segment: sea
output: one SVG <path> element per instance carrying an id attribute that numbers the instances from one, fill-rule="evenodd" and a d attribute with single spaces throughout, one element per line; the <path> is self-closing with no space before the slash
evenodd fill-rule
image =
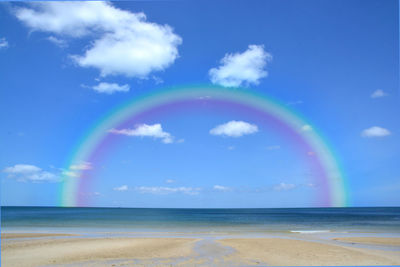
<path id="1" fill-rule="evenodd" d="M 124 232 L 180 232 L 184 233 L 219 232 L 240 232 L 257 233 L 280 232 L 306 233 L 329 232 L 400 233 L 400 207 L 371 207 L 349 208 L 276 208 L 254 209 L 200 209 L 158 208 L 77 208 L 55 207 L 8 207 L 1 207 L 1 232 L 8 232 Z"/>

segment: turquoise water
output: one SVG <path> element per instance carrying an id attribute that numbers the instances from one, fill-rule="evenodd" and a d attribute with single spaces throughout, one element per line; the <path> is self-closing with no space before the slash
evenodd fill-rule
<path id="1" fill-rule="evenodd" d="M 230 231 L 265 232 L 272 231 L 338 231 L 361 232 L 377 232 L 400 233 L 400 207 L 370 208 L 304 208 L 282 209 L 158 209 L 136 208 L 70 208 L 48 207 L 1 207 L 1 222 L 2 232 L 9 231 L 83 231 L 135 232 L 140 231 L 161 232 L 199 232 L 204 231 L 209 232 Z"/>

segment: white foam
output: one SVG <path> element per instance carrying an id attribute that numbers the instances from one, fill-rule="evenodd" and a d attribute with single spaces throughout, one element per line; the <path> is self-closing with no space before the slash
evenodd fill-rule
<path id="1" fill-rule="evenodd" d="M 290 232 L 294 233 L 307 234 L 322 233 L 326 233 L 331 231 L 329 230 L 291 230 Z"/>

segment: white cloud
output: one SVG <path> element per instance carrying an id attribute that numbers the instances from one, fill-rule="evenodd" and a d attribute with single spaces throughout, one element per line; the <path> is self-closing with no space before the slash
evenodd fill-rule
<path id="1" fill-rule="evenodd" d="M 161 78 L 153 75 L 152 78 L 154 81 L 156 85 L 164 83 L 164 80 Z"/>
<path id="2" fill-rule="evenodd" d="M 70 168 L 72 170 L 89 170 L 93 168 L 90 162 L 83 162 L 79 164 L 71 165 Z"/>
<path id="3" fill-rule="evenodd" d="M 82 163 L 70 165 L 68 169 L 63 169 L 61 173 L 64 176 L 66 176 L 74 178 L 79 178 L 82 171 L 85 171 L 93 169 L 93 167 L 91 163 L 89 162 L 80 162 Z"/>
<path id="4" fill-rule="evenodd" d="M 110 133 L 123 135 L 130 136 L 151 137 L 155 138 L 162 139 L 162 142 L 166 144 L 173 143 L 174 139 L 174 138 L 170 133 L 163 131 L 161 124 L 148 125 L 146 124 L 140 124 L 142 125 L 138 125 L 135 129 L 110 129 L 109 131 Z"/>
<path id="5" fill-rule="evenodd" d="M 86 49 L 82 55 L 74 55 L 70 57 L 81 67 L 91 67 L 99 69 L 101 76 L 116 75 L 122 75 L 130 77 L 146 78 L 151 72 L 163 70 L 171 65 L 178 56 L 178 47 L 182 42 L 181 37 L 175 34 L 170 26 L 147 22 L 145 13 L 134 13 L 114 7 L 110 2 L 91 1 L 85 2 L 70 2 L 35 2 L 23 7 L 16 8 L 15 16 L 33 30 L 42 31 L 62 36 L 68 36 L 73 38 L 88 37 L 96 38 Z"/>
<path id="6" fill-rule="evenodd" d="M 279 150 L 281 147 L 278 145 L 272 145 L 274 146 L 269 146 L 265 149 L 270 150 Z"/>
<path id="7" fill-rule="evenodd" d="M 41 168 L 38 167 L 33 165 L 23 164 L 16 164 L 16 165 L 9 167 L 5 168 L 4 171 L 4 172 L 16 174 L 20 174 L 33 173 L 41 171 Z"/>
<path id="8" fill-rule="evenodd" d="M 7 38 L 2 37 L 4 38 L 0 38 L 0 49 L 7 48 L 9 45 L 7 40 L 5 39 Z"/>
<path id="9" fill-rule="evenodd" d="M 16 165 L 8 167 L 6 167 L 3 171 L 3 172 L 8 173 L 8 177 L 11 178 L 15 178 L 17 181 L 22 182 L 30 181 L 31 182 L 60 182 L 60 178 L 56 174 L 45 171 L 38 167 L 33 165 L 23 164 L 16 164 Z"/>
<path id="10" fill-rule="evenodd" d="M 121 185 L 123 186 L 113 188 L 114 191 L 127 191 L 128 190 L 128 186 L 126 185 Z"/>
<path id="11" fill-rule="evenodd" d="M 181 193 L 191 195 L 198 195 L 201 190 L 201 188 L 183 187 L 155 187 L 139 186 L 141 187 L 136 187 L 135 190 L 141 192 L 139 193 L 144 193 L 160 195 L 175 193 Z"/>
<path id="12" fill-rule="evenodd" d="M 80 176 L 78 172 L 71 171 L 67 170 L 68 171 L 64 171 L 63 170 L 62 175 L 70 177 L 77 178 Z"/>
<path id="13" fill-rule="evenodd" d="M 217 191 L 221 191 L 225 192 L 233 190 L 229 187 L 218 185 L 214 185 L 213 188 L 213 190 Z"/>
<path id="14" fill-rule="evenodd" d="M 372 98 L 377 98 L 384 97 L 388 95 L 387 93 L 380 89 L 379 89 L 375 91 L 369 96 Z"/>
<path id="15" fill-rule="evenodd" d="M 366 137 L 384 137 L 392 134 L 391 133 L 388 129 L 387 129 L 380 127 L 376 126 L 372 126 L 374 127 L 371 127 L 362 131 L 361 136 Z"/>
<path id="16" fill-rule="evenodd" d="M 225 87 L 237 87 L 242 85 L 259 84 L 260 79 L 267 76 L 268 74 L 265 68 L 267 64 L 272 58 L 271 54 L 265 51 L 263 45 L 249 45 L 248 49 L 243 53 L 227 54 L 220 61 L 221 65 L 217 68 L 213 68 L 209 70 L 209 75 L 212 83 L 221 85 Z"/>
<path id="17" fill-rule="evenodd" d="M 306 125 L 308 124 L 304 125 L 303 125 L 301 129 L 303 131 L 311 131 L 312 129 L 311 125 Z"/>
<path id="18" fill-rule="evenodd" d="M 285 191 L 290 190 L 295 188 L 297 186 L 294 184 L 289 184 L 282 182 L 279 184 L 274 186 L 273 189 L 276 191 Z"/>
<path id="19" fill-rule="evenodd" d="M 64 40 L 58 38 L 54 36 L 50 36 L 46 39 L 49 41 L 61 48 L 64 48 L 68 46 L 67 42 Z"/>
<path id="20" fill-rule="evenodd" d="M 168 179 L 164 181 L 166 182 L 164 183 L 172 184 L 170 183 L 174 183 L 177 181 L 172 179 Z"/>
<path id="21" fill-rule="evenodd" d="M 116 83 L 110 83 L 102 82 L 97 85 L 92 87 L 90 87 L 94 90 L 99 93 L 112 94 L 116 92 L 127 92 L 130 90 L 130 86 L 128 84 L 122 85 L 120 85 Z"/>
<path id="22" fill-rule="evenodd" d="M 234 120 L 228 122 L 224 124 L 219 125 L 214 128 L 210 130 L 210 134 L 215 135 L 220 135 L 232 137 L 240 137 L 244 135 L 251 134 L 258 132 L 258 128 L 257 125 L 252 124 L 242 121 L 234 121 Z"/>

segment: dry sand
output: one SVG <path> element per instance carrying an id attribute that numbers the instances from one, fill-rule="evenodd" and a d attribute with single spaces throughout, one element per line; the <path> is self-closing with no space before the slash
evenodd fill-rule
<path id="1" fill-rule="evenodd" d="M 309 241 L 278 238 L 233 238 L 217 240 L 186 238 L 57 238 L 50 236 L 39 236 L 42 238 L 22 239 L 26 237 L 38 237 L 37 235 L 27 234 L 7 235 L 8 239 L 2 239 L 1 256 L 1 266 L 36 266 L 66 264 L 72 264 L 69 266 L 149 266 L 233 266 L 256 265 L 368 265 L 400 265 L 400 251 L 387 251 L 348 247 L 332 244 L 325 244 Z M 369 240 L 379 241 L 383 238 L 369 238 Z M 389 243 L 393 241 L 384 239 Z"/>
<path id="2" fill-rule="evenodd" d="M 70 238 L 68 239 L 42 239 L 2 242 L 1 253 L 1 266 L 38 266 L 54 264 L 60 264 L 117 259 L 136 258 L 134 259 L 188 257 L 192 252 L 192 246 L 197 239 L 181 238 L 100 238 L 96 239 L 92 238 Z"/>
<path id="3" fill-rule="evenodd" d="M 355 243 L 366 244 L 377 245 L 396 246 L 400 246 L 400 238 L 396 238 L 376 237 L 345 237 L 343 238 L 335 238 L 332 240 L 342 241 L 340 242 Z"/>
<path id="4" fill-rule="evenodd" d="M 254 261 L 269 265 L 278 266 L 336 265 L 345 265 L 349 266 L 358 265 L 400 265 L 400 252 L 388 252 L 365 249 L 354 248 L 350 248 L 313 242 L 288 239 L 272 238 L 248 238 L 246 239 L 224 239 L 219 241 L 221 244 L 232 247 L 238 252 L 230 257 L 237 257 L 243 259 Z"/>

